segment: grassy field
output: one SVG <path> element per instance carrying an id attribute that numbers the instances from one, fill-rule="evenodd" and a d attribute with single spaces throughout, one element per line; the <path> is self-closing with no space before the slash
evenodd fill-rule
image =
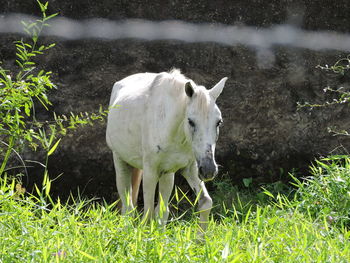
<path id="1" fill-rule="evenodd" d="M 143 224 L 138 213 L 134 216 L 120 216 L 117 211 L 117 203 L 109 204 L 87 200 L 76 197 L 66 204 L 50 198 L 50 181 L 44 176 L 43 189 L 37 189 L 35 194 L 26 193 L 18 180 L 8 178 L 5 172 L 11 170 L 6 166 L 11 154 L 18 154 L 25 144 L 33 149 L 41 148 L 47 152 L 46 166 L 50 155 L 54 152 L 60 141 L 61 136 L 66 135 L 68 131 L 104 118 L 107 112 L 101 108 L 98 113 L 70 114 L 69 118 L 55 115 L 55 121 L 38 122 L 35 117 L 34 102 L 39 101 L 42 107 L 47 108 L 51 104 L 46 93 L 56 86 L 50 81 L 51 73 L 37 69 L 35 57 L 52 48 L 54 44 L 38 45 L 38 36 L 49 20 L 57 14 L 47 15 L 48 3 L 38 3 L 43 17 L 33 23 L 22 23 L 30 39 L 16 41 L 16 61 L 18 68 L 13 72 L 0 67 L 0 88 L 6 102 L 0 104 L 1 133 L 8 141 L 2 144 L 0 152 L 4 157 L 0 166 L 0 263 L 27 262 L 194 262 L 350 262 L 350 234 L 348 230 L 350 205 L 350 160 L 348 156 L 336 156 L 316 162 L 311 169 L 313 175 L 300 181 L 294 177 L 294 189 L 276 184 L 264 186 L 266 188 L 252 189 L 250 180 L 243 181 L 248 189 L 237 189 L 229 180 L 215 182 L 216 191 L 211 193 L 215 205 L 208 229 L 204 235 L 198 235 L 197 215 L 194 206 L 180 190 L 172 202 L 173 217 L 169 224 L 163 228 L 155 222 Z M 330 70 L 340 73 L 349 68 L 338 65 L 342 58 Z M 344 103 L 344 93 L 342 89 L 340 100 L 335 100 L 331 103 Z"/>
<path id="2" fill-rule="evenodd" d="M 265 201 L 257 201 L 256 192 L 244 193 L 244 199 L 242 193 L 226 193 L 230 201 L 221 200 L 215 209 L 207 231 L 203 237 L 199 237 L 196 215 L 189 211 L 187 218 L 173 220 L 165 227 L 158 226 L 155 222 L 148 224 L 142 224 L 139 216 L 120 216 L 116 210 L 116 204 L 104 204 L 78 199 L 68 205 L 49 199 L 50 184 L 46 181 L 45 189 L 39 190 L 36 195 L 22 194 L 22 188 L 15 182 L 1 178 L 0 195 L 0 262 L 338 262 L 350 262 L 350 233 L 347 228 L 348 208 L 345 199 L 349 199 L 350 187 L 348 160 L 343 161 L 328 161 L 320 162 L 314 167 L 313 176 L 302 182 L 296 181 L 296 191 L 288 197 L 264 189 Z M 343 189 L 348 197 L 337 200 L 336 196 L 342 194 Z M 255 201 L 249 204 L 241 202 L 250 198 Z M 334 188 L 333 182 L 338 182 L 338 188 Z M 328 196 L 334 199 L 324 201 Z M 328 193 L 322 197 L 323 191 Z M 316 203 L 318 207 L 311 207 Z"/>

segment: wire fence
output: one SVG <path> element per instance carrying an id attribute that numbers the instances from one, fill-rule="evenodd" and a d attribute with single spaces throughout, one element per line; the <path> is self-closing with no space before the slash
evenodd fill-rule
<path id="1" fill-rule="evenodd" d="M 113 40 L 131 38 L 147 40 L 175 40 L 187 42 L 211 42 L 230 46 L 241 44 L 256 48 L 270 48 L 277 45 L 288 46 L 317 50 L 330 49 L 350 52 L 350 35 L 342 33 L 323 31 L 316 32 L 303 30 L 289 25 L 278 25 L 267 28 L 258 28 L 246 26 L 236 26 L 220 24 L 196 24 L 179 21 L 165 21 L 157 22 L 145 20 L 133 20 L 113 21 L 105 19 L 92 19 L 80 21 L 61 17 L 50 20 L 51 26 L 45 29 L 43 34 L 64 38 L 62 39 L 72 40 L 94 38 L 99 38 Z M 17 33 L 24 34 L 23 27 L 20 21 L 34 21 L 38 18 L 21 14 L 9 14 L 7 15 L 0 15 L 0 33 Z"/>

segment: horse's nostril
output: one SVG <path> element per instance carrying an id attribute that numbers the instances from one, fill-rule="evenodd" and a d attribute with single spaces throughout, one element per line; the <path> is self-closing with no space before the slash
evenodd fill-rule
<path id="1" fill-rule="evenodd" d="M 203 174 L 203 167 L 201 165 L 199 168 L 199 172 L 202 176 Z"/>

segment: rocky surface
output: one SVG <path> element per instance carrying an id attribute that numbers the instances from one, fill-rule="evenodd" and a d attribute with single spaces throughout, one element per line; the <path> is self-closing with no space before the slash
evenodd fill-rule
<path id="1" fill-rule="evenodd" d="M 327 86 L 348 86 L 348 76 L 329 74 L 315 67 L 319 64 L 330 64 L 346 54 L 334 51 L 320 51 L 283 47 L 273 47 L 275 59 L 267 68 L 258 63 L 256 51 L 241 45 L 231 47 L 211 43 L 189 44 L 176 41 L 162 41 L 120 40 L 116 41 L 94 40 L 64 41 L 60 39 L 45 39 L 55 41 L 58 45 L 39 60 L 44 69 L 53 71 L 58 88 L 51 93 L 55 112 L 60 113 L 95 111 L 101 105 L 107 105 L 112 86 L 115 81 L 137 72 L 160 72 L 176 67 L 197 83 L 210 87 L 226 75 L 229 79 L 223 93 L 217 102 L 223 113 L 224 121 L 217 147 L 217 160 L 222 165 L 221 172 L 239 184 L 244 177 L 253 177 L 256 183 L 286 179 L 286 173 L 294 168 L 302 172 L 315 157 L 334 151 L 341 151 L 350 146 L 348 138 L 331 136 L 326 127 L 336 126 L 340 129 L 348 129 L 350 122 L 348 118 L 349 111 L 347 106 L 334 106 L 324 109 L 305 109 L 297 111 L 297 102 L 321 102 L 332 97 L 322 91 Z M 317 1 L 233 1 L 170 1 L 165 4 L 161 1 L 75 1 L 52 0 L 49 5 L 51 12 L 58 12 L 63 16 L 79 19 L 98 17 L 112 19 L 141 18 L 153 20 L 178 19 L 194 22 L 212 22 L 267 27 L 274 24 L 291 23 L 306 29 L 348 32 L 349 1 L 330 1 L 327 9 Z M 51 176 L 63 173 L 54 183 L 54 192 L 66 194 L 78 188 L 87 195 L 103 196 L 108 199 L 116 199 L 112 157 L 105 143 L 105 123 L 98 123 L 93 126 L 80 129 L 63 139 L 58 151 L 50 159 Z M 39 14 L 35 1 L 0 1 L 3 12 L 16 12 Z M 14 50 L 11 44 L 16 36 L 0 35 L 0 60 L 4 61 L 4 67 L 14 67 Z M 35 172 L 30 177 L 30 182 L 38 180 L 41 173 Z"/>

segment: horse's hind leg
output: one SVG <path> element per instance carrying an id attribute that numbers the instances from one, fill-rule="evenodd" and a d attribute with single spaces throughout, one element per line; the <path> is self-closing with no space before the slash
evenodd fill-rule
<path id="1" fill-rule="evenodd" d="M 132 167 L 122 160 L 120 158 L 114 151 L 113 153 L 113 157 L 116 174 L 116 179 L 118 192 L 120 199 L 122 203 L 122 211 L 121 209 L 122 214 L 125 214 L 130 211 L 134 208 L 132 200 L 132 186 L 131 182 L 132 174 Z"/>
<path id="2" fill-rule="evenodd" d="M 132 168 L 132 202 L 134 207 L 138 206 L 137 205 L 137 202 L 139 191 L 140 184 L 142 179 L 142 170 L 136 168 Z"/>
<path id="3" fill-rule="evenodd" d="M 159 217 L 161 224 L 166 224 L 169 214 L 169 210 L 168 203 L 173 189 L 174 183 L 174 173 L 170 173 L 168 174 L 164 174 L 160 177 L 159 182 L 159 198 L 158 203 L 156 209 L 156 216 Z"/>

